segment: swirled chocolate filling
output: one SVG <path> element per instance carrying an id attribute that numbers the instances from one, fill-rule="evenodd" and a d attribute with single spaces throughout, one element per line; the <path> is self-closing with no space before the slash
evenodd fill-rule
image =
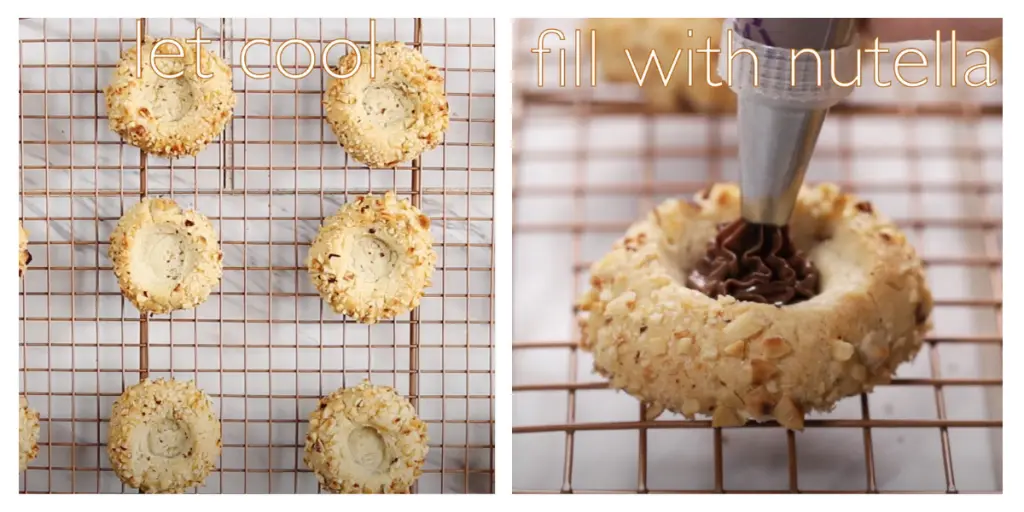
<path id="1" fill-rule="evenodd" d="M 811 298 L 818 294 L 819 274 L 813 264 L 793 245 L 788 228 L 775 226 L 749 223 L 741 219 L 722 226 L 716 236 L 709 244 L 707 252 L 687 277 L 687 286 L 714 298 L 724 295 L 732 296 L 738 300 L 771 304 L 780 306 L 797 303 Z"/>

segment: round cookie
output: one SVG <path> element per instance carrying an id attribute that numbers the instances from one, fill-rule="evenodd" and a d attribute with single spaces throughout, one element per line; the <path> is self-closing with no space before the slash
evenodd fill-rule
<path id="1" fill-rule="evenodd" d="M 143 314 L 164 314 L 174 310 L 192 309 L 205 301 L 222 276 L 222 255 L 217 235 L 208 219 L 203 215 L 191 210 L 182 210 L 173 200 L 161 198 L 145 198 L 125 213 L 111 235 L 109 253 L 122 293 Z"/>
<path id="2" fill-rule="evenodd" d="M 418 51 L 399 42 L 382 42 L 375 45 L 375 76 L 371 78 L 371 54 L 369 48 L 362 48 L 358 54 L 361 60 L 358 71 L 350 78 L 331 80 L 324 95 L 323 104 L 326 111 L 326 119 L 341 145 L 352 158 L 371 167 L 388 168 L 416 158 L 423 152 L 434 148 L 440 143 L 449 123 L 449 111 L 445 91 L 444 77 L 437 67 L 429 63 Z M 340 59 L 337 72 L 342 75 L 355 67 L 357 54 L 353 52 Z"/>
<path id="3" fill-rule="evenodd" d="M 719 225 L 739 218 L 740 194 L 735 185 L 718 185 L 696 197 L 696 202 L 668 200 L 630 228 L 609 253 L 591 266 L 590 289 L 581 297 L 582 348 L 593 353 L 595 371 L 609 378 L 611 387 L 623 390 L 650 405 L 649 419 L 668 409 L 691 419 L 697 414 L 711 415 L 714 426 L 738 426 L 749 420 L 775 420 L 789 429 L 802 429 L 806 412 L 831 410 L 840 399 L 872 390 L 875 385 L 889 382 L 898 365 L 915 357 L 930 326 L 933 303 L 920 259 L 903 234 L 869 204 L 828 185 L 801 189 L 790 227 L 794 245 L 817 267 L 821 279 L 818 294 L 806 301 L 784 306 L 741 301 L 728 295 L 713 299 L 684 285 L 685 276 L 703 256 Z"/>
<path id="4" fill-rule="evenodd" d="M 39 413 L 30 407 L 26 398 L 21 395 L 20 400 L 19 441 L 19 467 L 22 472 L 26 470 L 29 462 L 35 458 L 38 454 L 38 440 L 40 432 Z"/>
<path id="5" fill-rule="evenodd" d="M 175 78 L 161 78 L 153 68 L 150 56 L 156 40 L 148 36 L 141 45 L 142 71 L 138 76 L 138 59 L 136 46 L 123 52 L 111 83 L 105 90 L 110 128 L 127 142 L 154 156 L 173 158 L 183 156 L 194 156 L 223 131 L 231 117 L 237 99 L 232 88 L 232 72 L 219 56 L 205 48 L 197 55 L 195 45 L 186 43 L 183 39 L 175 39 L 182 47 L 182 57 L 177 57 L 177 48 L 170 44 L 161 45 L 157 54 L 175 57 L 157 57 L 156 66 L 163 74 L 172 76 L 180 72 L 182 76 Z M 199 72 L 212 77 L 201 79 Z"/>
<path id="6" fill-rule="evenodd" d="M 393 494 L 408 493 L 421 473 L 428 450 L 427 426 L 417 415 L 411 403 L 390 387 L 373 385 L 366 380 L 354 387 L 340 389 L 321 399 L 317 410 L 312 413 L 305 443 L 304 462 L 312 469 L 323 488 L 335 493 Z"/>
<path id="7" fill-rule="evenodd" d="M 31 253 L 27 250 L 28 240 L 28 231 L 19 223 L 19 277 L 23 277 L 24 273 L 32 259 Z"/>
<path id="8" fill-rule="evenodd" d="M 114 404 L 111 416 L 107 451 L 113 470 L 123 483 L 144 493 L 181 493 L 189 488 L 202 485 L 221 453 L 221 426 L 213 411 L 209 398 L 190 381 L 154 380 L 146 379 L 126 389 Z"/>
<path id="9" fill-rule="evenodd" d="M 724 19 L 718 18 L 697 19 L 675 18 L 598 18 L 587 20 L 583 38 L 589 45 L 591 29 L 596 31 L 597 57 L 602 75 L 612 83 L 629 83 L 640 87 L 647 103 L 656 110 L 670 112 L 692 109 L 700 112 L 719 113 L 731 113 L 736 111 L 737 97 L 725 84 L 715 88 L 709 84 L 708 72 L 713 83 L 723 83 L 717 72 L 719 53 L 712 54 L 710 70 L 706 52 L 696 53 L 700 49 L 705 49 L 709 37 L 712 49 L 719 49 Z M 681 51 L 668 85 L 664 85 L 654 63 L 649 67 L 643 86 L 638 86 L 637 77 L 642 75 L 652 50 L 656 51 L 663 70 L 667 74 L 677 50 Z M 688 51 L 692 51 L 692 68 L 688 63 Z M 631 59 L 624 53 L 628 48 Z M 692 72 L 692 85 L 688 82 Z"/>
<path id="10" fill-rule="evenodd" d="M 312 245 L 307 262 L 312 281 L 322 297 L 336 313 L 343 314 L 369 324 L 392 318 L 416 308 L 431 282 L 437 257 L 434 251 L 429 218 L 406 200 L 398 200 L 390 190 L 383 196 L 364 196 L 342 206 L 336 214 L 326 219 Z"/>

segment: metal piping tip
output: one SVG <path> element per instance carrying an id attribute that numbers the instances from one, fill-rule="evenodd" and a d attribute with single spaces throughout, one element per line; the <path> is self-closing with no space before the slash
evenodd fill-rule
<path id="1" fill-rule="evenodd" d="M 826 109 L 797 109 L 766 104 L 753 98 L 741 98 L 738 116 L 740 148 L 739 160 L 742 203 L 741 211 L 743 218 L 749 222 L 781 226 L 788 224 L 791 216 L 822 126 L 827 113 Z"/>
<path id="2" fill-rule="evenodd" d="M 723 39 L 730 38 L 732 45 L 722 50 L 736 52 L 737 48 L 748 49 L 758 57 L 755 65 L 749 57 L 740 57 L 734 65 L 735 75 L 725 72 L 727 58 L 720 59 L 719 75 L 731 79 L 731 88 L 738 93 L 738 110 L 740 181 L 742 199 L 741 214 L 748 222 L 781 226 L 788 225 L 828 109 L 852 91 L 826 82 L 833 76 L 846 78 L 856 71 L 855 61 L 850 60 L 856 38 L 855 19 L 741 19 L 727 21 L 723 28 Z M 822 66 L 818 68 L 813 56 L 803 56 L 793 62 L 791 50 L 820 50 Z M 837 58 L 838 74 L 830 75 L 830 61 Z M 759 85 L 751 85 L 755 76 L 759 79 Z M 836 48 L 837 56 L 825 51 Z"/>

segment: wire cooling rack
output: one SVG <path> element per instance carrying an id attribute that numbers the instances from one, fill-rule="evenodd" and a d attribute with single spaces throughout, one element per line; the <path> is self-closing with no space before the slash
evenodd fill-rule
<path id="1" fill-rule="evenodd" d="M 566 63 L 572 63 L 572 30 L 579 20 L 520 21 L 515 31 L 514 186 L 514 302 L 513 389 L 515 406 L 513 491 L 521 493 L 654 492 L 1002 492 L 1001 248 L 1001 90 L 925 86 L 918 89 L 865 87 L 830 115 L 809 171 L 809 182 L 832 181 L 861 195 L 902 226 L 923 257 L 935 296 L 934 329 L 917 359 L 901 367 L 894 381 L 869 395 L 847 398 L 830 414 L 811 414 L 802 433 L 788 432 L 774 423 L 721 430 L 668 413 L 648 422 L 638 400 L 607 388 L 607 381 L 591 372 L 593 358 L 575 347 L 579 336 L 571 304 L 587 285 L 588 265 L 607 251 L 629 224 L 664 199 L 692 195 L 710 182 L 738 179 L 735 117 L 653 112 L 640 102 L 634 86 L 588 86 L 589 68 L 582 72 L 584 87 L 557 87 L 558 48 L 567 48 Z M 548 36 L 547 87 L 537 89 L 536 36 L 551 26 L 566 32 L 568 44 Z M 976 62 L 960 55 L 961 70 Z M 882 75 L 892 79 L 891 60 Z M 928 55 L 935 44 L 919 46 Z"/>
<path id="2" fill-rule="evenodd" d="M 234 71 L 234 86 L 239 98 L 233 121 L 219 138 L 196 157 L 170 161 L 143 155 L 108 129 L 103 94 L 121 52 L 135 45 L 136 19 L 21 20 L 20 30 L 22 218 L 33 259 L 23 280 L 21 380 L 30 405 L 41 413 L 40 454 L 20 477 L 22 493 L 128 493 L 111 470 L 105 447 L 111 405 L 124 388 L 144 377 L 192 379 L 211 396 L 223 427 L 223 454 L 201 493 L 319 493 L 316 479 L 301 460 L 307 420 L 320 397 L 366 378 L 407 395 L 428 425 L 431 449 L 416 492 L 493 493 L 493 313 L 492 309 L 494 122 L 494 20 L 375 20 L 377 41 L 400 40 L 414 46 L 444 71 L 452 118 L 443 146 L 393 170 L 371 170 L 348 159 L 324 121 L 320 100 L 327 76 L 318 66 L 304 79 L 292 80 L 271 67 L 277 46 L 291 38 L 303 39 L 317 51 L 337 37 L 367 45 L 371 20 L 215 19 L 142 20 L 144 32 L 156 36 L 192 37 L 197 26 Z M 304 258 L 322 220 L 355 195 L 388 191 L 410 199 L 431 217 L 439 260 L 433 282 L 419 310 L 375 326 L 359 325 L 331 312 L 321 301 L 304 270 Z M 144 196 L 168 196 L 209 216 L 221 235 L 225 268 L 220 288 L 198 309 L 145 319 L 121 297 L 107 254 L 109 235 L 123 212 Z M 242 45 L 254 38 L 269 38 L 274 47 L 255 46 L 246 59 L 253 73 L 272 72 L 270 80 L 244 76 L 239 61 Z M 292 74 L 302 72 L 310 60 L 297 44 L 283 51 L 282 63 Z M 329 56 L 332 64 L 346 51 L 338 44 Z"/>

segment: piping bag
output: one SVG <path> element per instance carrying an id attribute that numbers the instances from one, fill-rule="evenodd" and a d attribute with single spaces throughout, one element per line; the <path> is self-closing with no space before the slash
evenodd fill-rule
<path id="1" fill-rule="evenodd" d="M 849 85 L 857 76 L 860 62 L 856 19 L 798 19 L 736 18 L 724 21 L 718 71 L 720 79 L 738 95 L 738 136 L 742 218 L 750 223 L 778 226 L 787 225 L 794 209 L 797 197 L 828 110 L 848 96 L 854 88 Z M 794 59 L 793 54 L 805 49 L 815 50 L 820 57 L 821 65 L 811 52 L 803 52 Z M 757 56 L 756 65 L 750 53 Z"/>

